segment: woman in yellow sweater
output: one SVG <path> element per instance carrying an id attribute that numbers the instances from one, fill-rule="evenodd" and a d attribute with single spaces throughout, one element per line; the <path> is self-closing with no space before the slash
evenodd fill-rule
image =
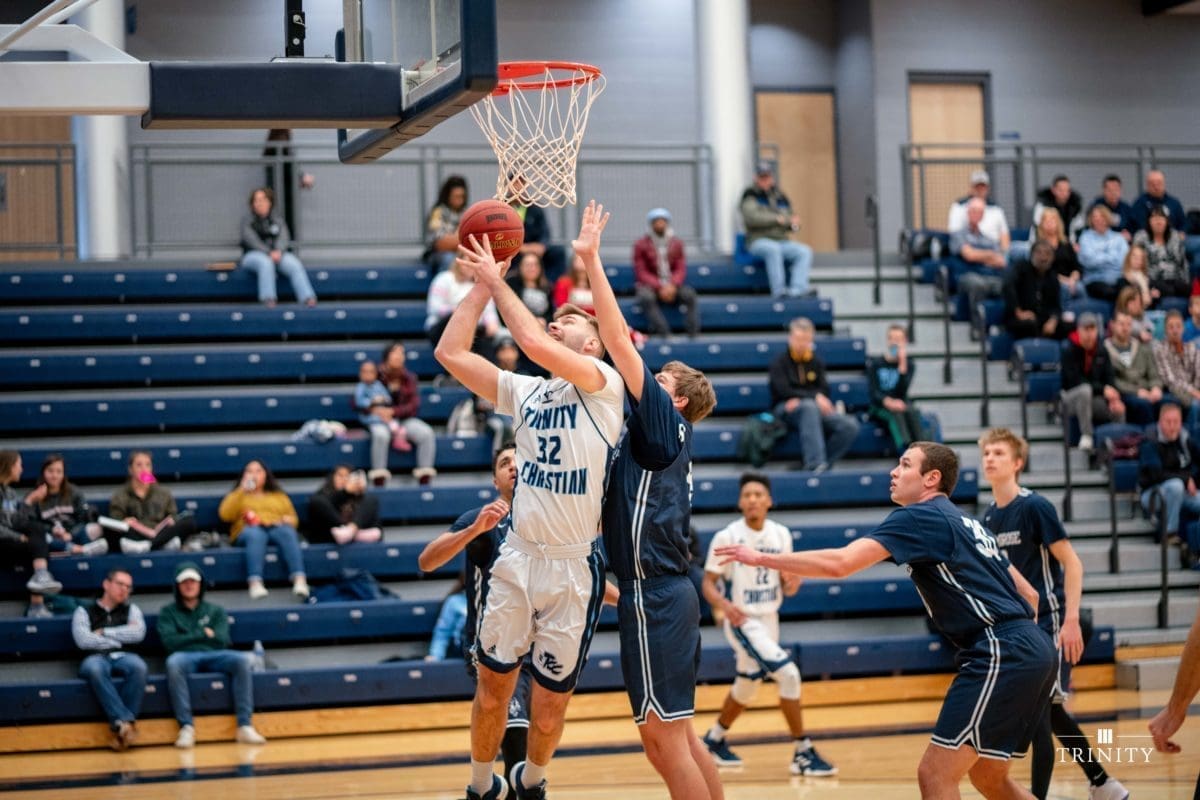
<path id="1" fill-rule="evenodd" d="M 221 502 L 218 514 L 223 521 L 230 523 L 232 542 L 246 549 L 248 588 L 251 599 L 261 599 L 269 594 L 262 581 L 267 543 L 274 544 L 280 551 L 293 584 L 293 593 L 304 600 L 309 596 L 309 592 L 297 530 L 298 516 L 290 499 L 277 482 L 274 476 L 261 461 L 251 460 L 245 466 L 241 477 L 233 489 Z"/>

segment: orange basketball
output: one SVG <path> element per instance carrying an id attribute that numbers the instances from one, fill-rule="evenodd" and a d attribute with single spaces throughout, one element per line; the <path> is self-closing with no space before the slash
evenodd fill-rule
<path id="1" fill-rule="evenodd" d="M 507 204 L 493 199 L 486 199 L 478 202 L 470 206 L 461 217 L 458 232 L 461 243 L 470 248 L 470 236 L 474 235 L 481 245 L 486 234 L 490 243 L 491 250 L 497 262 L 510 258 L 518 252 L 524 241 L 524 232 L 523 221 L 514 209 Z"/>

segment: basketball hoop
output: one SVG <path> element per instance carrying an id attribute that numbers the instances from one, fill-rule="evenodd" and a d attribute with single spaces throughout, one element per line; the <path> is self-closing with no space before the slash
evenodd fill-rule
<path id="1" fill-rule="evenodd" d="M 499 83 L 494 91 L 469 109 L 490 143 L 499 161 L 496 198 L 504 202 L 518 200 L 527 205 L 563 207 L 576 202 L 576 163 L 590 108 L 605 86 L 604 76 L 597 67 L 580 63 L 551 61 L 503 62 L 497 66 Z"/>

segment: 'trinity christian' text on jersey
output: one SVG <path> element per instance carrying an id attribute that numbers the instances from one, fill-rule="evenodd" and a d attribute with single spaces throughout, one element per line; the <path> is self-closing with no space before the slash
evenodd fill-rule
<path id="1" fill-rule="evenodd" d="M 642 580 L 666 574 L 686 575 L 689 567 L 688 537 L 690 524 L 692 427 L 674 407 L 671 397 L 656 381 L 648 368 L 644 367 L 643 397 L 639 403 L 630 398 L 632 412 L 613 464 L 602 520 L 605 547 L 610 567 L 619 580 Z"/>
<path id="2" fill-rule="evenodd" d="M 983 523 L 993 534 L 1000 549 L 1037 591 L 1039 596 L 1038 623 L 1047 630 L 1055 633 L 1060 624 L 1065 605 L 1062 568 L 1058 560 L 1048 549 L 1051 544 L 1067 538 L 1067 534 L 1053 505 L 1045 498 L 1025 488 L 1021 488 L 1017 497 L 1002 509 L 992 502 L 983 516 Z"/>
<path id="3" fill-rule="evenodd" d="M 987 628 L 1012 620 L 1032 619 L 1033 611 L 1021 596 L 1007 571 L 1009 564 L 993 537 L 980 522 L 964 514 L 943 494 L 932 499 L 894 510 L 869 536 L 884 546 L 895 563 L 907 565 L 911 577 L 935 625 L 960 649 L 971 647 Z"/>
<path id="4" fill-rule="evenodd" d="M 497 412 L 513 416 L 518 476 L 512 506 L 512 533 L 532 543 L 547 545 L 569 545 L 593 542 L 599 533 L 599 521 L 609 463 L 621 429 L 624 406 L 624 385 L 616 370 L 597 359 L 592 359 L 605 378 L 605 385 L 595 393 L 584 392 L 562 377 L 543 379 L 501 371 L 498 383 Z"/>
<path id="5" fill-rule="evenodd" d="M 787 527 L 767 519 L 760 531 L 752 530 L 743 519 L 739 519 L 717 533 L 712 540 L 706 560 L 705 571 L 720 574 L 724 580 L 728 599 L 748 614 L 758 616 L 776 614 L 783 600 L 782 584 L 779 571 L 763 567 L 753 567 L 734 562 L 721 566 L 714 552 L 716 547 L 744 544 L 760 552 L 776 554 L 792 552 L 792 537 Z"/>

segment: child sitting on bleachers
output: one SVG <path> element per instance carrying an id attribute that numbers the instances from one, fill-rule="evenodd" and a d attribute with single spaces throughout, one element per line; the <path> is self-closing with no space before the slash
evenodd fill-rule
<path id="1" fill-rule="evenodd" d="M 373 361 L 364 361 L 360 366 L 358 383 L 355 389 L 354 404 L 361 422 L 371 434 L 371 469 L 369 477 L 378 487 L 384 485 L 391 475 L 387 468 L 389 447 L 405 453 L 413 448 L 408 441 L 405 429 L 394 418 L 391 394 L 380 379 L 378 369 Z"/>

